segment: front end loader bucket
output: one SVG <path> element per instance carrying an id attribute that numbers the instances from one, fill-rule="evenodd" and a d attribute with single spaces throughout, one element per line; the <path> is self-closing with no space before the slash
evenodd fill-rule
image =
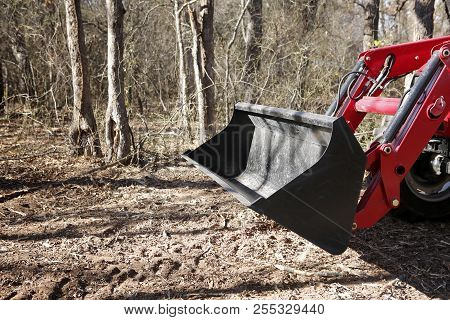
<path id="1" fill-rule="evenodd" d="M 230 123 L 224 130 L 196 149 L 185 153 L 183 157 L 212 178 L 244 204 L 257 212 L 265 215 L 332 254 L 339 254 L 347 249 L 363 177 L 366 158 L 363 151 L 344 119 L 327 116 L 244 103 L 240 103 L 235 106 L 234 113 Z"/>

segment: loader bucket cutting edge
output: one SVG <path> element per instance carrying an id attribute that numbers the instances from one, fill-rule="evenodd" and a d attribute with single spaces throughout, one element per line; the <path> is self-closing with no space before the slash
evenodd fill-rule
<path id="1" fill-rule="evenodd" d="M 227 127 L 221 132 L 195 150 L 186 152 L 183 157 L 217 182 L 245 205 L 257 212 L 267 216 L 330 253 L 339 255 L 347 248 L 351 235 L 351 231 L 363 177 L 366 158 L 363 151 L 344 118 L 338 118 L 322 115 L 244 103 L 240 103 L 235 106 L 233 117 Z"/>

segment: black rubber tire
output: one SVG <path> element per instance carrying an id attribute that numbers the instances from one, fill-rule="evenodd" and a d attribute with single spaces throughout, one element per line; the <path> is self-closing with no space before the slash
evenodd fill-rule
<path id="1" fill-rule="evenodd" d="M 426 219 L 441 219 L 450 216 L 450 197 L 441 201 L 431 202 L 420 198 L 413 192 L 405 181 L 403 181 L 400 188 L 400 207 L 391 212 L 398 216 L 409 221 L 418 221 Z M 446 191 L 450 193 L 450 190 Z"/>

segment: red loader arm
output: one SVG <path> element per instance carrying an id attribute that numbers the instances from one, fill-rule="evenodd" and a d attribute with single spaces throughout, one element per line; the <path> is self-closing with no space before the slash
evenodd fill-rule
<path id="1" fill-rule="evenodd" d="M 344 117 L 351 128 L 355 131 L 368 112 L 387 114 L 393 114 L 393 105 L 396 101 L 401 105 L 380 141 L 373 144 L 366 153 L 367 159 L 366 167 L 372 178 L 368 187 L 359 201 L 354 228 L 367 228 L 373 225 L 391 210 L 400 205 L 400 185 L 430 140 L 434 136 L 449 137 L 450 84 L 450 36 L 444 37 L 385 47 L 364 52 L 360 56 L 358 64 L 353 71 L 354 76 L 347 85 L 348 95 L 339 95 L 341 107 L 336 108 L 336 102 L 329 114 Z M 400 99 L 384 98 L 367 98 L 379 96 L 389 82 L 421 68 L 421 74 L 402 103 Z"/>

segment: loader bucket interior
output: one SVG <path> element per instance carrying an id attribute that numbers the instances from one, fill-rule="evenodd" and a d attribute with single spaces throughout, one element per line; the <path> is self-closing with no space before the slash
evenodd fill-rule
<path id="1" fill-rule="evenodd" d="M 333 254 L 340 254 L 347 248 L 351 235 L 351 231 L 364 173 L 365 159 L 364 152 L 344 119 L 327 116 L 244 103 L 240 103 L 235 106 L 234 113 L 230 123 L 224 130 L 196 149 L 185 153 L 183 157 L 212 178 L 244 204 L 257 212 L 262 213 L 325 250 Z"/>

